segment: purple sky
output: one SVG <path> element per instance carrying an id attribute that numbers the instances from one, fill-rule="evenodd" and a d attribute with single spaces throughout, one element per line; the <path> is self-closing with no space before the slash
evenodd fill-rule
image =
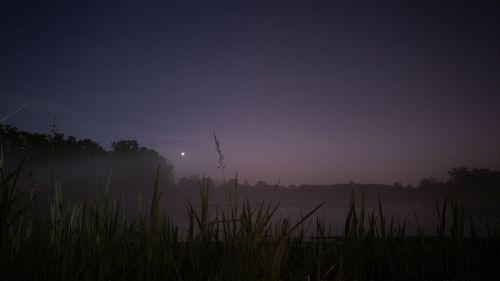
<path id="1" fill-rule="evenodd" d="M 445 177 L 447 169 L 462 165 L 500 169 L 500 5 L 493 2 L 419 1 L 132 1 L 3 1 L 0 5 L 0 115 L 4 115 L 27 102 L 31 102 L 29 107 L 11 119 L 10 123 L 27 131 L 48 132 L 55 114 L 64 134 L 95 139 L 108 149 L 110 141 L 131 138 L 164 154 L 175 166 L 176 177 L 204 173 L 218 179 L 217 160 L 212 134 L 216 130 L 225 156 L 228 176 L 238 172 L 241 178 L 254 182 L 258 179 L 274 184 L 280 176 L 284 183 L 336 183 L 349 181 L 390 183 L 397 181 L 414 183 L 426 176 Z M 187 156 L 181 159 L 180 152 L 185 151 Z"/>

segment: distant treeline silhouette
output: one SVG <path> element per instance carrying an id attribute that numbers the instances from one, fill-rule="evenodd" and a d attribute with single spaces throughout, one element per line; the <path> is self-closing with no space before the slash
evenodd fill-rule
<path id="1" fill-rule="evenodd" d="M 27 157 L 25 168 L 27 174 L 25 178 L 30 177 L 37 181 L 37 188 L 50 189 L 51 179 L 55 178 L 60 179 L 64 186 L 71 187 L 70 191 L 76 195 L 96 190 L 98 186 L 102 187 L 110 176 L 111 187 L 122 192 L 133 191 L 135 197 L 139 188 L 149 188 L 152 184 L 156 170 L 159 166 L 161 173 L 160 184 L 167 185 L 173 182 L 173 166 L 168 160 L 155 150 L 142 146 L 135 140 L 121 140 L 111 143 L 111 148 L 107 150 L 93 140 L 87 138 L 83 139 L 77 139 L 72 136 L 66 137 L 54 128 L 50 134 L 30 133 L 9 125 L 0 125 L 0 142 L 3 148 L 5 168 L 8 170 L 17 167 L 22 160 Z"/>
<path id="2" fill-rule="evenodd" d="M 272 188 L 274 187 L 292 189 L 335 188 L 342 188 L 356 189 L 360 188 L 383 189 L 389 188 L 396 189 L 426 189 L 452 188 L 456 189 L 465 188 L 500 188 L 500 172 L 484 168 L 471 168 L 462 166 L 450 169 L 448 172 L 448 179 L 444 181 L 440 181 L 433 177 L 423 178 L 416 187 L 409 184 L 404 185 L 398 181 L 391 185 L 383 184 L 362 184 L 351 181 L 349 183 L 341 184 L 319 185 L 311 185 L 305 184 L 299 185 L 291 184 L 287 186 L 276 186 L 276 184 L 270 184 L 263 181 L 257 181 L 254 185 L 250 185 L 247 181 L 240 181 L 236 182 L 236 179 L 230 179 L 225 183 L 218 184 L 219 187 L 237 185 L 242 188 Z M 199 185 L 200 181 L 204 179 L 197 175 L 192 175 L 180 179 L 177 185 L 183 188 L 195 187 Z M 216 184 L 212 179 L 206 179 L 211 185 L 215 186 Z"/>
<path id="3" fill-rule="evenodd" d="M 161 183 L 165 186 L 195 194 L 202 179 L 198 176 L 184 177 L 174 184 L 173 179 L 173 165 L 164 157 L 155 150 L 141 146 L 136 140 L 122 140 L 112 143 L 109 150 L 105 149 L 95 141 L 88 138 L 78 139 L 72 136 L 66 137 L 55 128 L 48 134 L 30 133 L 9 125 L 0 125 L 0 139 L 6 159 L 5 163 L 12 168 L 17 166 L 25 155 L 30 155 L 30 167 L 36 179 L 48 182 L 51 175 L 62 179 L 64 184 L 81 191 L 95 190 L 96 186 L 103 185 L 112 171 L 111 179 L 112 187 L 121 192 L 135 192 L 139 189 L 147 190 L 152 185 L 156 168 L 160 167 Z M 396 182 L 392 185 L 378 184 L 359 184 L 352 182 L 345 184 L 319 185 L 302 185 L 278 186 L 278 190 L 285 192 L 299 192 L 304 189 L 314 196 L 328 189 L 334 189 L 337 193 L 348 194 L 353 190 L 367 190 L 381 194 L 389 193 L 400 194 L 412 193 L 417 195 L 436 194 L 450 194 L 466 192 L 474 192 L 483 193 L 487 190 L 500 191 L 500 172 L 484 168 L 457 167 L 452 169 L 448 172 L 449 178 L 443 182 L 431 177 L 422 179 L 417 187 Z M 254 186 L 245 181 L 236 183 L 235 179 L 230 179 L 224 184 L 217 185 L 213 180 L 207 179 L 210 186 L 217 187 L 222 190 L 224 186 L 229 187 L 238 186 L 244 193 L 246 189 L 258 195 L 260 189 L 263 196 L 268 194 L 276 185 L 258 181 Z"/>

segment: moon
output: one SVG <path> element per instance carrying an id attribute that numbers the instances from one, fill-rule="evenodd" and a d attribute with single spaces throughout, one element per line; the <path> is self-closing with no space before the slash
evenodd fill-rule
<path id="1" fill-rule="evenodd" d="M 181 157 L 185 157 L 186 155 L 186 153 L 185 152 L 181 152 L 180 155 Z"/>

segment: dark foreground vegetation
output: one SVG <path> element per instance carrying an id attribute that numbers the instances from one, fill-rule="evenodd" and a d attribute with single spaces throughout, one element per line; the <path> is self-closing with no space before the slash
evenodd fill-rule
<path id="1" fill-rule="evenodd" d="M 209 198 L 207 181 L 201 183 L 199 208 L 187 203 L 188 233 L 181 233 L 170 221 L 168 215 L 159 212 L 160 193 L 157 174 L 152 197 L 147 208 L 139 208 L 136 214 L 125 214 L 118 201 L 110 200 L 106 193 L 107 187 L 93 200 L 67 205 L 63 199 L 60 182 L 54 181 L 54 189 L 48 212 L 41 212 L 33 189 L 18 188 L 17 183 L 23 166 L 19 166 L 10 173 L 1 173 L 0 198 L 0 280 L 498 280 L 500 259 L 500 240 L 498 235 L 490 231 L 486 237 L 477 237 L 474 221 L 466 222 L 461 204 L 444 202 L 436 205 L 438 222 L 432 235 L 417 231 L 417 235 L 407 235 L 408 220 L 396 220 L 385 215 L 379 200 L 378 208 L 367 210 L 362 197 L 358 206 L 353 198 L 345 223 L 343 235 L 332 238 L 324 221 L 313 216 L 319 205 L 295 221 L 287 218 L 274 218 L 280 203 L 265 202 L 253 209 L 246 200 L 239 200 L 235 188 L 229 195 L 230 207 L 209 217 L 208 208 Z"/>
<path id="2" fill-rule="evenodd" d="M 466 206 L 483 207 L 490 215 L 499 197 L 500 173 L 484 169 L 457 168 L 450 171 L 448 182 L 439 182 L 431 178 L 423 180 L 417 188 L 396 183 L 392 186 L 349 184 L 329 186 L 274 187 L 261 182 L 253 186 L 233 180 L 217 188 L 209 179 L 185 178 L 174 184 L 172 180 L 172 165 L 154 150 L 142 147 L 134 140 L 117 141 L 108 152 L 92 140 L 65 137 L 54 129 L 51 135 L 27 133 L 8 126 L 0 126 L 0 142 L 3 147 L 0 159 L 0 280 L 274 280 L 500 280 L 500 237 L 499 226 L 476 221 L 458 200 L 470 199 Z M 386 202 L 401 204 L 403 198 L 425 197 L 428 207 L 436 209 L 432 228 L 422 225 L 417 214 L 407 219 L 387 214 L 377 194 Z M 343 223 L 333 226 L 337 231 L 334 236 L 328 221 L 317 213 L 330 204 L 349 210 Z M 296 218 L 284 216 L 280 213 L 281 201 L 309 210 Z M 178 216 L 180 207 L 188 223 L 182 226 L 174 224 L 173 215 Z M 177 203 L 175 214 L 167 212 L 164 204 Z M 137 186 L 150 186 L 138 196 Z M 330 199 L 324 205 L 318 198 Z M 118 191 L 122 200 L 114 200 Z M 439 203 L 428 199 L 438 197 Z M 113 168 L 113 178 L 108 171 Z"/>

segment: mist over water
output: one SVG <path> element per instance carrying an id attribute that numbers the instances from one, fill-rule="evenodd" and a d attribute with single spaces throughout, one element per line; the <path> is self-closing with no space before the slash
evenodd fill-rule
<path id="1" fill-rule="evenodd" d="M 436 223 L 441 219 L 436 208 L 443 205 L 445 199 L 451 207 L 455 202 L 464 208 L 464 218 L 466 230 L 473 221 L 480 235 L 487 224 L 495 225 L 500 219 L 500 206 L 498 202 L 500 195 L 500 173 L 492 170 L 461 167 L 450 169 L 448 180 L 441 182 L 433 178 L 423 178 L 416 187 L 396 182 L 392 185 L 355 183 L 324 185 L 274 185 L 259 181 L 253 185 L 243 180 L 229 179 L 218 183 L 211 179 L 198 176 L 183 177 L 174 181 L 175 167 L 155 150 L 140 146 L 135 140 L 124 140 L 113 142 L 108 152 L 91 140 L 77 140 L 57 132 L 52 135 L 40 135 L 19 131 L 15 127 L 4 126 L 1 130 L 5 153 L 4 167 L 7 171 L 15 169 L 24 161 L 22 178 L 20 184 L 34 188 L 43 210 L 48 210 L 47 205 L 53 195 L 53 191 L 56 181 L 62 188 L 62 194 L 69 204 L 89 202 L 99 196 L 107 196 L 111 199 L 119 201 L 124 214 L 131 218 L 148 211 L 155 184 L 161 193 L 160 208 L 183 233 L 189 224 L 188 207 L 190 203 L 196 210 L 201 208 L 200 188 L 208 188 L 208 213 L 213 218 L 217 213 L 230 212 L 236 203 L 240 209 L 247 203 L 253 211 L 266 204 L 279 205 L 273 219 L 278 220 L 285 218 L 296 222 L 316 207 L 323 204 L 310 219 L 310 226 L 319 221 L 324 223 L 330 235 L 337 236 L 343 233 L 347 216 L 353 201 L 356 211 L 365 210 L 367 216 L 373 215 L 385 217 L 386 222 L 396 227 L 404 224 L 410 235 L 422 230 L 430 234 L 434 232 Z M 217 140 L 216 148 L 219 172 L 225 170 L 224 156 Z"/>
<path id="2" fill-rule="evenodd" d="M 190 202 L 196 210 L 201 210 L 200 188 L 208 185 L 209 197 L 208 215 L 213 218 L 217 212 L 229 214 L 235 201 L 241 207 L 248 202 L 252 210 L 256 210 L 264 204 L 280 204 L 273 218 L 278 221 L 286 217 L 291 221 L 297 221 L 320 204 L 324 204 L 309 220 L 309 231 L 312 231 L 317 220 L 324 222 L 330 235 L 337 236 L 343 233 L 348 212 L 353 198 L 358 212 L 364 206 L 368 215 L 373 212 L 379 216 L 379 197 L 386 221 L 397 226 L 406 222 L 407 233 L 412 236 L 419 229 L 429 234 L 434 233 L 436 224 L 441 220 L 436 211 L 436 204 L 442 205 L 445 199 L 449 202 L 458 202 L 464 206 L 465 212 L 466 230 L 473 218 L 479 235 L 484 234 L 486 224 L 494 225 L 500 218 L 500 207 L 497 203 L 500 196 L 499 191 L 491 188 L 481 191 L 475 189 L 454 191 L 436 187 L 435 191 L 420 187 L 406 187 L 370 184 L 340 184 L 328 186 L 298 186 L 290 187 L 270 185 L 262 186 L 235 185 L 234 181 L 217 185 L 212 181 L 199 178 L 183 178 L 177 182 L 172 182 L 167 178 L 162 178 L 160 169 L 159 188 L 161 193 L 160 208 L 180 230 L 181 237 L 189 225 L 188 206 Z M 153 189 L 155 182 L 155 168 L 145 169 L 142 174 L 135 170 L 133 163 L 121 163 L 119 168 L 105 161 L 100 163 L 101 170 L 96 171 L 95 161 L 90 163 L 81 163 L 76 167 L 67 166 L 59 168 L 57 173 L 52 174 L 48 169 L 43 172 L 43 167 L 34 167 L 37 189 L 41 202 L 47 202 L 53 192 L 50 183 L 50 175 L 61 180 L 63 195 L 69 202 L 91 201 L 98 194 L 103 195 L 106 191 L 109 198 L 119 200 L 124 213 L 133 219 L 140 210 L 147 212 L 151 202 Z"/>

